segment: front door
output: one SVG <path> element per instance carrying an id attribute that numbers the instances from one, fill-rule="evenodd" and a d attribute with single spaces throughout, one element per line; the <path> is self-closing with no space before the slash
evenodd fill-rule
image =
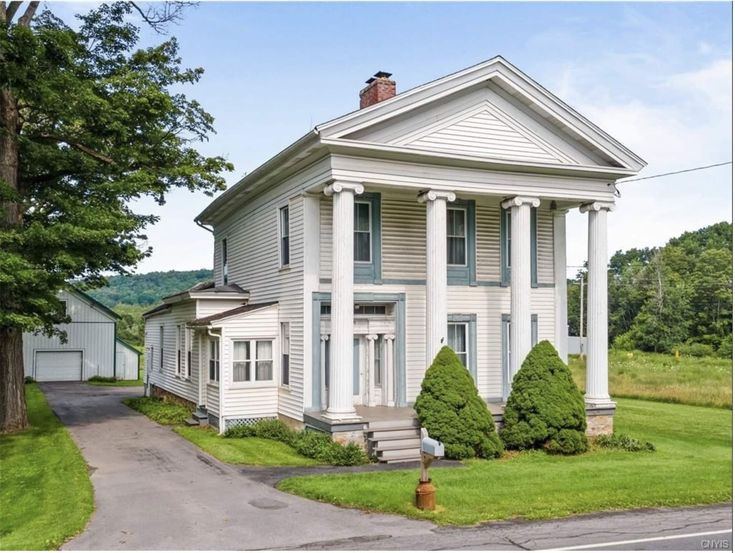
<path id="1" fill-rule="evenodd" d="M 392 353 L 391 342 L 382 334 L 367 334 L 365 335 L 356 335 L 353 344 L 353 399 L 355 405 L 376 406 L 393 406 L 395 402 L 392 396 L 393 387 L 389 385 L 389 380 L 393 378 L 390 370 Z"/>

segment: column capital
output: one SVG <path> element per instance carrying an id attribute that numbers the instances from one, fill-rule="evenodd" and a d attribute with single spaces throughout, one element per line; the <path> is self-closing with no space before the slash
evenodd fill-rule
<path id="1" fill-rule="evenodd" d="M 325 342 L 329 340 L 330 336 L 327 334 L 321 334 L 320 336 L 320 340 L 323 342 Z"/>
<path id="2" fill-rule="evenodd" d="M 371 342 L 377 340 L 378 336 L 375 334 L 369 334 L 365 336 L 366 339 Z"/>
<path id="3" fill-rule="evenodd" d="M 507 209 L 511 207 L 519 207 L 522 205 L 527 204 L 531 206 L 536 208 L 540 206 L 540 201 L 538 198 L 522 196 L 514 196 L 516 197 L 509 198 L 505 200 L 500 204 L 503 209 Z"/>
<path id="4" fill-rule="evenodd" d="M 602 210 L 611 211 L 615 210 L 615 204 L 612 202 L 593 202 L 581 205 L 579 209 L 581 213 L 586 213 L 592 211 L 598 212 Z"/>
<path id="5" fill-rule="evenodd" d="M 331 183 L 324 188 L 324 194 L 328 196 L 340 193 L 344 191 L 350 191 L 357 195 L 364 193 L 364 187 L 362 184 L 358 183 L 340 181 L 336 181 Z"/>
<path id="6" fill-rule="evenodd" d="M 395 335 L 390 334 L 386 334 L 385 336 L 384 334 L 384 340 L 388 341 L 392 341 L 395 340 Z"/>
<path id="7" fill-rule="evenodd" d="M 434 190 L 427 190 L 419 194 L 418 199 L 419 203 L 425 203 L 429 201 L 434 201 L 438 199 L 444 199 L 449 202 L 454 202 L 456 199 L 456 194 L 450 191 Z"/>

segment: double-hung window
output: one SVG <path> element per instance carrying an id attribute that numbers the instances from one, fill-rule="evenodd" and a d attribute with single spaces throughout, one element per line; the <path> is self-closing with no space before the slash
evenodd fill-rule
<path id="1" fill-rule="evenodd" d="M 372 259 L 371 248 L 371 233 L 372 229 L 371 216 L 371 202 L 356 201 L 354 205 L 354 261 L 360 263 L 370 263 Z"/>
<path id="2" fill-rule="evenodd" d="M 288 322 L 283 322 L 281 325 L 281 384 L 284 386 L 288 386 L 290 382 L 289 362 L 290 360 L 290 326 Z"/>
<path id="3" fill-rule="evenodd" d="M 273 341 L 269 340 L 237 340 L 233 342 L 233 383 L 273 381 Z"/>
<path id="4" fill-rule="evenodd" d="M 220 379 L 220 354 L 219 339 L 215 338 L 209 338 L 209 381 L 212 382 L 218 383 Z"/>
<path id="5" fill-rule="evenodd" d="M 228 260 L 227 239 L 222 239 L 221 244 L 221 250 L 222 272 L 223 284 L 228 284 Z"/>
<path id="6" fill-rule="evenodd" d="M 447 263 L 451 266 L 466 266 L 467 262 L 467 211 L 463 208 L 447 208 Z"/>
<path id="7" fill-rule="evenodd" d="M 289 216 L 289 207 L 286 206 L 279 209 L 279 238 L 280 260 L 280 267 L 287 267 L 290 262 L 290 239 Z"/>
<path id="8" fill-rule="evenodd" d="M 464 366 L 469 369 L 468 359 L 469 355 L 468 338 L 468 324 L 463 322 L 450 322 L 448 325 L 448 336 L 447 340 L 448 344 L 454 351 Z"/>
<path id="9" fill-rule="evenodd" d="M 164 326 L 160 325 L 159 328 L 159 371 L 163 371 L 164 361 Z"/>
<path id="10" fill-rule="evenodd" d="M 182 346 L 182 325 L 177 325 L 176 328 L 176 375 L 181 375 L 183 371 Z"/>

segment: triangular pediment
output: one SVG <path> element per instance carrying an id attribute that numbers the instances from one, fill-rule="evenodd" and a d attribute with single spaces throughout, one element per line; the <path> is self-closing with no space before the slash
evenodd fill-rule
<path id="1" fill-rule="evenodd" d="M 452 154 L 472 155 L 497 159 L 508 159 L 541 163 L 554 163 L 573 164 L 574 160 L 488 101 L 484 101 L 479 105 L 449 117 L 420 130 L 391 141 L 390 144 Z"/>

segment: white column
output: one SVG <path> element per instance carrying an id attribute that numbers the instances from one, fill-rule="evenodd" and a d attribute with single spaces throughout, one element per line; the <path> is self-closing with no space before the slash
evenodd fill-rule
<path id="1" fill-rule="evenodd" d="M 563 362 L 568 363 L 568 320 L 566 250 L 566 219 L 567 209 L 557 209 L 553 212 L 553 236 L 555 303 L 555 346 Z"/>
<path id="2" fill-rule="evenodd" d="M 510 226 L 511 246 L 510 258 L 511 262 L 511 311 L 510 334 L 510 359 L 511 379 L 517 373 L 526 357 L 532 346 L 531 313 L 531 207 L 539 207 L 540 201 L 536 198 L 518 196 L 504 201 L 501 207 L 511 210 L 511 222 Z"/>
<path id="3" fill-rule="evenodd" d="M 588 404 L 595 406 L 603 406 L 612 404 L 608 391 L 608 297 L 607 268 L 608 264 L 607 249 L 607 215 L 614 207 L 613 203 L 595 202 L 581 206 L 580 211 L 588 214 L 588 271 L 587 312 L 587 351 L 586 392 L 585 399 Z"/>
<path id="4" fill-rule="evenodd" d="M 456 199 L 455 193 L 450 192 L 429 190 L 419 196 L 419 202 L 426 203 L 426 353 L 426 368 L 430 366 L 441 347 L 446 344 L 447 320 L 447 267 L 446 204 Z"/>
<path id="5" fill-rule="evenodd" d="M 370 334 L 365 336 L 367 343 L 367 365 L 364 376 L 365 384 L 365 389 L 367 393 L 367 400 L 368 406 L 376 406 L 380 399 L 375 397 L 374 376 L 376 348 L 376 344 L 378 337 L 376 334 Z"/>
<path id="6" fill-rule="evenodd" d="M 384 400 L 386 405 L 390 407 L 395 406 L 394 387 L 394 350 L 393 346 L 395 338 L 395 335 L 384 335 L 385 345 L 384 351 L 385 357 L 385 365 L 383 385 L 384 393 Z"/>
<path id="7" fill-rule="evenodd" d="M 352 419 L 358 418 L 353 403 L 353 333 L 354 299 L 353 281 L 354 261 L 353 247 L 354 233 L 354 194 L 360 194 L 365 190 L 361 184 L 352 183 L 334 182 L 325 189 L 325 194 L 333 198 L 332 245 L 332 290 L 331 299 L 330 384 L 328 392 L 328 405 L 326 416 L 335 420 Z"/>
<path id="8" fill-rule="evenodd" d="M 321 392 L 320 396 L 321 400 L 320 408 L 323 412 L 327 407 L 327 391 L 328 389 L 326 385 L 326 365 L 327 367 L 326 358 L 326 344 L 329 339 L 329 335 L 321 334 L 320 337 L 320 361 L 321 365 L 320 369 L 321 373 Z"/>

